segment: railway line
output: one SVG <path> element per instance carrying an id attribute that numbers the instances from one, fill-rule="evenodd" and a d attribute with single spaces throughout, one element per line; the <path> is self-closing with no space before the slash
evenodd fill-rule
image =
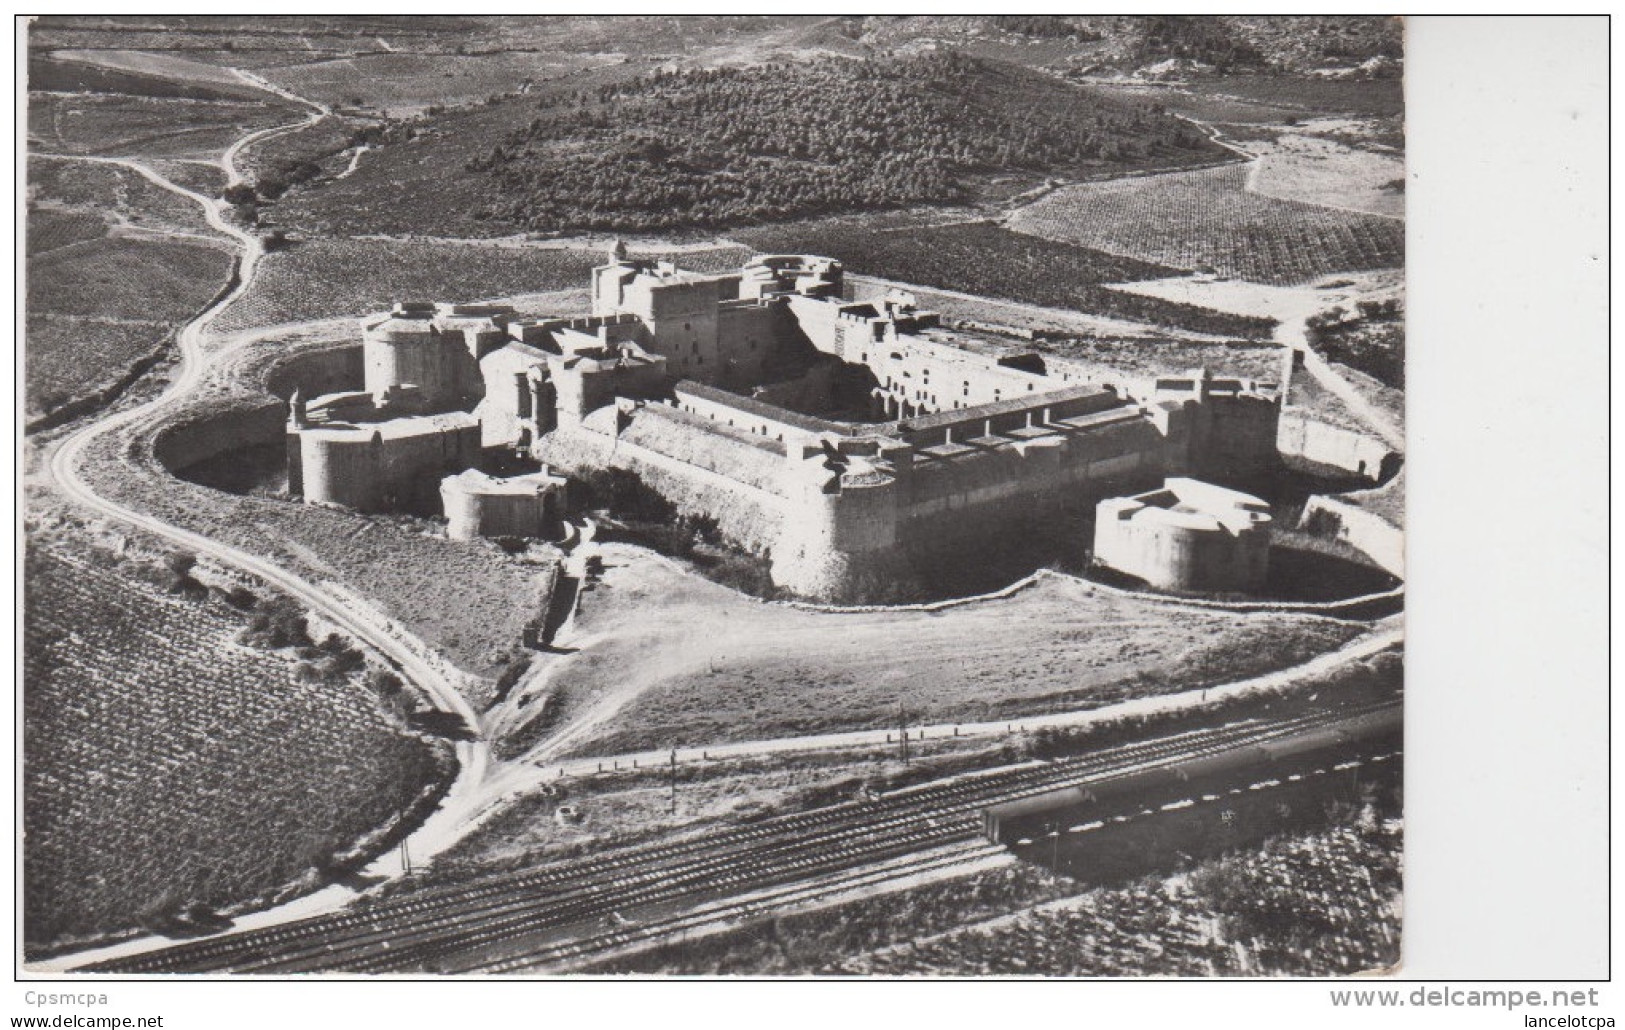
<path id="1" fill-rule="evenodd" d="M 980 845 L 980 810 L 989 803 L 1016 799 L 1087 779 L 1109 778 L 1225 752 L 1380 709 L 1386 704 L 1264 721 L 1252 720 L 1113 747 L 1085 757 L 1011 767 L 896 791 L 876 800 L 846 803 L 779 817 L 678 842 L 633 846 L 521 873 L 502 874 L 461 888 L 440 888 L 279 926 L 219 936 L 86 967 L 85 971 L 131 973 L 203 972 L 284 973 L 327 971 L 379 973 L 426 970 L 507 972 L 558 963 L 694 925 L 708 906 L 724 913 L 744 895 L 765 891 L 792 897 L 810 881 L 841 882 L 841 876 L 887 864 L 893 877 L 941 862 L 942 850 Z"/>

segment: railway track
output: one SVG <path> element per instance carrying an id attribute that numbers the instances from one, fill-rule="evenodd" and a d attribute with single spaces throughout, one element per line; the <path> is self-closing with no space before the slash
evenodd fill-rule
<path id="1" fill-rule="evenodd" d="M 659 925 L 681 926 L 705 905 L 888 863 L 905 870 L 910 857 L 979 840 L 981 807 L 1084 780 L 1127 774 L 1143 768 L 1197 758 L 1376 710 L 1380 705 L 1269 721 L 1254 720 L 1114 747 L 1090 756 L 975 774 L 901 790 L 872 801 L 852 802 L 782 816 L 684 841 L 636 846 L 563 862 L 539 870 L 495 876 L 458 889 L 443 888 L 274 927 L 220 936 L 86 967 L 89 972 L 151 973 L 228 971 L 248 973 L 446 971 L 507 971 L 581 957 L 586 942 L 606 940 L 605 921 L 623 922 L 628 911 L 658 912 L 660 918 L 637 924 L 643 940 Z"/>

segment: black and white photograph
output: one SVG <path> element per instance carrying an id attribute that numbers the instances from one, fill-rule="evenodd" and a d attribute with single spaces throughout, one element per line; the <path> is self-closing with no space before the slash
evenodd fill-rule
<path id="1" fill-rule="evenodd" d="M 58 15 L 17 20 L 26 259 L 19 259 L 21 586 L 19 972 L 82 982 L 94 976 L 365 977 L 1317 978 L 1401 972 L 1406 908 L 1406 22 L 1397 16 L 884 15 L 880 16 Z"/>

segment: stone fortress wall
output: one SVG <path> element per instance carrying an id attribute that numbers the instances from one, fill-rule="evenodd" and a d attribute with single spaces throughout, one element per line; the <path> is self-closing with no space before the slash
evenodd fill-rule
<path id="1" fill-rule="evenodd" d="M 479 465 L 482 450 L 518 453 L 566 473 L 606 465 L 631 469 L 682 511 L 712 517 L 735 544 L 771 554 L 774 581 L 808 596 L 837 596 L 857 569 L 888 569 L 900 556 L 959 554 L 990 534 L 1012 534 L 1063 511 L 1085 511 L 1107 494 L 1156 485 L 1167 475 L 1240 476 L 1273 464 L 1279 404 L 1270 386 L 1197 374 L 1137 385 L 1092 383 L 1069 367 L 943 325 L 904 294 L 857 305 L 843 299 L 842 266 L 832 259 L 798 255 L 759 256 L 735 274 L 700 275 L 663 263 L 630 262 L 619 245 L 593 276 L 591 316 L 523 320 L 502 309 L 405 304 L 363 328 L 365 389 L 290 405 L 290 478 L 308 498 L 377 511 L 427 479 L 462 535 L 541 520 L 499 480 L 478 483 L 462 473 Z"/>
<path id="2" fill-rule="evenodd" d="M 812 597 L 834 594 L 855 566 L 885 566 L 901 552 L 938 556 L 964 548 L 986 533 L 1008 533 L 1062 510 L 1084 508 L 1109 492 L 1160 482 L 1164 474 L 1203 469 L 1214 475 L 1245 475 L 1274 462 L 1275 396 L 1256 384 L 1198 376 L 1155 383 L 1136 397 L 1125 388 L 1088 383 L 1070 369 L 1049 370 L 1036 357 L 959 338 L 901 295 L 875 305 L 842 301 L 840 264 L 824 258 L 776 255 L 755 260 L 738 275 L 704 277 L 616 260 L 594 274 L 595 317 L 632 313 L 650 329 L 641 346 L 666 360 L 674 381 L 666 399 L 621 404 L 613 420 L 560 413 L 560 431 L 542 442 L 537 454 L 565 463 L 583 452 L 636 471 L 682 509 L 715 515 L 717 504 L 729 504 L 735 542 L 772 554 L 774 581 Z M 805 367 L 791 356 L 809 349 L 869 379 L 869 423 L 803 414 L 734 390 L 736 369 L 747 367 L 770 379 L 775 368 Z M 726 332 L 726 322 L 699 319 L 703 305 L 728 305 L 736 300 L 773 332 L 765 338 Z M 765 384 L 761 396 L 800 387 L 810 373 Z M 596 447 L 571 440 L 585 433 L 606 438 Z"/>
<path id="3" fill-rule="evenodd" d="M 1257 497 L 1184 477 L 1170 477 L 1161 488 L 1130 497 L 1112 497 L 1098 503 L 1093 556 L 1101 564 L 1139 578 L 1157 588 L 1189 592 L 1259 592 L 1268 576 L 1271 506 Z"/>
<path id="4" fill-rule="evenodd" d="M 447 536 L 464 540 L 482 537 L 557 538 L 562 532 L 565 479 L 547 471 L 500 478 L 471 468 L 456 475 L 445 477 L 440 484 L 440 494 L 448 523 Z"/>

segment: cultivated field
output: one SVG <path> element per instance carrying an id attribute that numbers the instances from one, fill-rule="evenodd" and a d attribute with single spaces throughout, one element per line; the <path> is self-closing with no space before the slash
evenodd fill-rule
<path id="1" fill-rule="evenodd" d="M 1247 191 L 1248 166 L 1238 165 L 1066 187 L 1015 213 L 1008 223 L 1018 231 L 1189 270 L 1209 269 L 1230 277 L 1271 284 L 1303 283 L 1332 273 L 1401 267 L 1404 260 L 1404 224 L 1399 221 L 1264 197 Z"/>
<path id="2" fill-rule="evenodd" d="M 75 399 L 97 393 L 123 380 L 138 363 L 155 357 L 179 324 L 193 316 L 226 282 L 232 268 L 229 254 L 212 246 L 147 239 L 103 238 L 81 240 L 42 250 L 29 258 L 25 364 L 27 407 L 31 413 L 48 413 Z M 87 234 L 92 228 L 88 220 L 45 215 L 36 242 L 43 247 L 56 240 Z"/>
<path id="3" fill-rule="evenodd" d="M 121 384 L 139 365 L 156 359 L 176 326 L 192 317 L 226 284 L 233 264 L 222 238 L 207 228 L 197 204 L 160 188 L 134 172 L 117 166 L 77 161 L 30 160 L 27 229 L 26 401 L 29 415 L 42 414 Z"/>
<path id="4" fill-rule="evenodd" d="M 120 558 L 89 544 L 44 541 L 31 533 L 26 569 L 24 743 L 26 941 L 37 946 L 158 924 L 197 903 L 218 910 L 266 898 L 346 853 L 357 840 L 389 824 L 444 772 L 435 745 L 399 729 L 358 681 L 311 682 L 298 679 L 293 654 L 238 642 L 251 617 L 213 596 L 166 592 L 153 578 L 165 570 L 133 557 Z"/>
<path id="5" fill-rule="evenodd" d="M 222 169 L 214 163 L 200 160 L 155 160 L 148 163 L 160 174 L 181 187 L 192 190 L 206 197 L 217 197 L 226 186 L 226 176 Z"/>
<path id="6" fill-rule="evenodd" d="M 1195 332 L 1250 338 L 1267 337 L 1273 325 L 1268 320 L 1238 316 L 1152 298 L 1129 296 L 1097 284 L 1160 278 L 1177 273 L 1168 267 L 976 222 L 878 231 L 856 220 L 828 220 L 737 231 L 731 237 L 768 253 L 798 252 L 824 254 L 842 259 L 848 270 L 885 279 L 1171 327 Z"/>
<path id="7" fill-rule="evenodd" d="M 225 240 L 208 227 L 198 203 L 160 187 L 131 169 L 104 163 L 39 158 L 28 161 L 28 197 L 34 209 L 81 213 L 103 217 L 114 225 L 154 231 L 201 234 Z M 170 166 L 202 168 L 202 166 L 174 163 Z"/>
<path id="8" fill-rule="evenodd" d="M 106 234 L 108 227 L 106 218 L 97 213 L 38 208 L 28 214 L 26 230 L 26 253 L 28 257 L 34 257 L 59 248 L 83 241 L 99 239 Z"/>
<path id="9" fill-rule="evenodd" d="M 764 251 L 823 253 L 839 258 L 856 272 L 952 288 L 968 293 L 1001 296 L 1025 293 L 1073 300 L 1053 306 L 1075 307 L 1086 295 L 1071 289 L 1102 283 L 1160 278 L 1176 273 L 1170 268 L 1081 247 L 1069 246 L 1014 233 L 983 221 L 876 231 L 866 220 L 830 220 L 739 231 L 735 237 Z M 981 262 L 987 268 L 974 282 L 966 282 L 966 270 Z"/>
<path id="10" fill-rule="evenodd" d="M 573 754 L 601 754 L 896 725 L 901 700 L 911 723 L 968 722 L 1100 705 L 1136 696 L 1190 689 L 1297 664 L 1354 638 L 1360 626 L 1298 616 L 1238 616 L 1170 607 L 1098 592 L 1082 581 L 1048 579 L 1006 600 L 979 602 L 938 612 L 819 613 L 753 601 L 635 548 L 613 547 L 603 579 L 583 596 L 572 644 L 580 652 L 552 659 L 548 677 L 529 692 L 555 691 L 547 703 L 565 705 L 581 722 L 563 741 Z"/>
<path id="11" fill-rule="evenodd" d="M 172 337 L 173 325 L 165 322 L 54 315 L 29 315 L 25 322 L 25 395 L 29 416 L 51 413 L 72 400 L 94 394 L 121 382 L 137 365 L 155 358 Z"/>
<path id="12" fill-rule="evenodd" d="M 946 976 L 1334 975 L 1381 968 L 1398 958 L 1401 826 L 1393 821 L 1339 826 L 1281 837 L 1258 850 L 1205 861 L 1174 879 L 1151 878 L 1081 892 L 1078 883 L 1028 863 L 1015 863 L 973 875 L 763 920 L 715 934 L 596 963 L 581 971 L 596 974 Z"/>
<path id="13" fill-rule="evenodd" d="M 270 105 L 250 102 L 179 99 L 119 94 L 31 93 L 29 99 L 28 130 L 31 146 L 42 152 L 163 158 L 213 158 L 246 133 L 287 120 L 286 112 Z"/>
<path id="14" fill-rule="evenodd" d="M 227 282 L 232 262 L 226 251 L 210 245 L 118 238 L 59 248 L 33 261 L 27 295 L 28 310 L 33 314 L 170 322 L 182 322 L 193 316 Z"/>
<path id="15" fill-rule="evenodd" d="M 558 78 L 595 65 L 617 63 L 612 56 L 521 53 L 469 54 L 373 53 L 264 69 L 263 77 L 301 96 L 344 109 L 359 109 L 399 118 L 416 114 L 431 106 L 455 106 L 480 102 L 494 95 L 527 92 L 538 81 Z"/>
<path id="16" fill-rule="evenodd" d="M 1153 880 L 1121 888 L 1103 889 L 862 958 L 837 962 L 838 972 L 872 975 L 984 976 L 1035 973 L 1056 976 L 1131 976 L 1149 973 L 1180 976 L 1332 976 L 1382 969 L 1398 961 L 1401 831 L 1397 821 L 1360 828 L 1349 826 L 1274 841 L 1261 851 L 1203 863 L 1180 882 Z"/>
<path id="17" fill-rule="evenodd" d="M 496 244 L 370 240 L 318 239 L 297 242 L 262 261 L 253 287 L 212 325 L 219 332 L 377 311 L 401 300 L 469 301 L 515 294 L 586 287 L 591 269 L 605 260 L 603 249 L 501 246 Z M 714 251 L 685 252 L 679 257 L 683 267 L 700 270 L 736 267 L 748 253 L 740 248 L 719 248 Z"/>

